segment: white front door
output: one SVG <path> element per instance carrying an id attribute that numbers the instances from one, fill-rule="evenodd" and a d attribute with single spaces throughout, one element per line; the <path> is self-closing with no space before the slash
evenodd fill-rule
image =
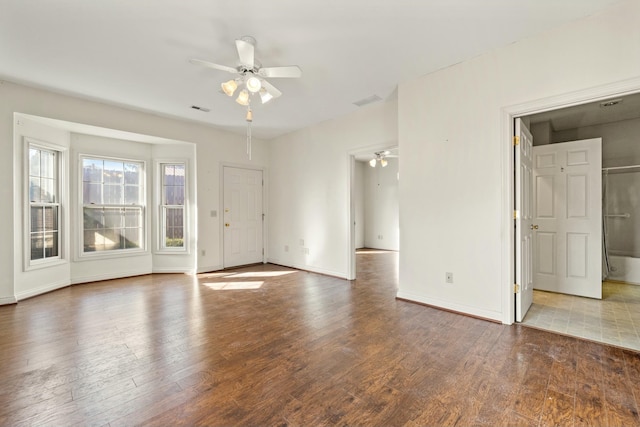
<path id="1" fill-rule="evenodd" d="M 532 163 L 533 139 L 531 133 L 518 117 L 515 123 L 515 132 L 518 143 L 515 147 L 515 151 L 516 225 L 516 288 L 516 321 L 521 322 L 525 316 L 533 301 L 532 265 L 533 261 L 532 215 L 533 211 L 532 206 L 532 185 L 533 167 Z"/>
<path id="2" fill-rule="evenodd" d="M 602 143 L 601 138 L 553 144 L 534 147 L 534 248 L 534 284 L 537 289 L 602 299 L 602 209 L 601 188 Z"/>
<path id="3" fill-rule="evenodd" d="M 258 170 L 230 167 L 225 166 L 223 180 L 224 219 L 223 244 L 223 260 L 225 268 L 263 262 L 263 180 L 262 171 Z"/>

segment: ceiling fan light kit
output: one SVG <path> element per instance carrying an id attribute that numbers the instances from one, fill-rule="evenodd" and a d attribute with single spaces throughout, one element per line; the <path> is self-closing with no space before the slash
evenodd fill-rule
<path id="1" fill-rule="evenodd" d="M 224 93 L 230 97 L 233 96 L 234 93 L 238 86 L 237 83 L 238 82 L 234 79 L 228 81 L 221 84 L 221 87 Z"/>
<path id="2" fill-rule="evenodd" d="M 369 165 L 374 168 L 375 168 L 377 163 L 379 162 L 381 166 L 381 167 L 385 167 L 388 165 L 388 161 L 386 158 L 390 153 L 390 152 L 386 150 L 385 151 L 375 152 L 374 155 L 376 156 L 369 161 Z"/>
<path id="3" fill-rule="evenodd" d="M 260 98 L 260 102 L 264 104 L 282 95 L 280 91 L 266 80 L 266 78 L 300 78 L 302 73 L 300 68 L 296 65 L 276 67 L 262 67 L 261 63 L 255 59 L 255 50 L 256 40 L 250 36 L 245 36 L 235 40 L 236 48 L 240 64 L 235 68 L 198 59 L 190 59 L 191 63 L 222 71 L 240 75 L 240 76 L 221 83 L 221 89 L 229 97 L 233 96 L 239 87 L 243 87 L 236 99 L 236 103 L 247 107 L 246 121 L 248 125 L 247 130 L 247 153 L 251 159 L 251 123 L 253 119 L 253 114 L 250 106 L 251 100 L 251 95 L 258 94 Z"/>

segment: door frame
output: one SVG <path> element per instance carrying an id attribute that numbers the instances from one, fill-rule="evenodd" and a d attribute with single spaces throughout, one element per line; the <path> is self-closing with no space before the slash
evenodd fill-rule
<path id="1" fill-rule="evenodd" d="M 262 230 L 263 248 L 262 263 L 264 264 L 268 258 L 268 205 L 267 201 L 268 193 L 268 183 L 267 168 L 260 166 L 243 164 L 228 162 L 219 162 L 219 188 L 217 218 L 219 224 L 218 228 L 219 238 L 219 251 L 221 268 L 225 268 L 224 265 L 224 181 L 224 168 L 228 167 L 252 170 L 261 171 L 264 184 L 262 188 L 262 206 L 264 217 Z"/>
<path id="2" fill-rule="evenodd" d="M 369 154 L 373 155 L 377 151 L 389 150 L 399 148 L 398 141 L 390 142 L 357 148 L 349 151 L 347 156 L 348 166 L 348 203 L 349 209 L 347 221 L 348 221 L 348 241 L 347 254 L 348 258 L 347 267 L 347 280 L 356 280 L 356 270 L 355 225 L 356 214 L 354 193 L 355 191 L 355 166 L 356 162 L 355 157 L 358 155 Z"/>
<path id="3" fill-rule="evenodd" d="M 501 130 L 500 144 L 502 172 L 502 208 L 501 233 L 502 237 L 501 262 L 503 266 L 501 273 L 502 293 L 502 324 L 513 324 L 515 320 L 515 299 L 513 290 L 515 281 L 515 232 L 513 216 L 515 193 L 514 178 L 515 168 L 513 154 L 514 118 L 534 114 L 612 98 L 634 94 L 640 92 L 640 77 L 626 80 L 596 87 L 503 107 L 500 112 L 501 120 L 500 126 Z"/>

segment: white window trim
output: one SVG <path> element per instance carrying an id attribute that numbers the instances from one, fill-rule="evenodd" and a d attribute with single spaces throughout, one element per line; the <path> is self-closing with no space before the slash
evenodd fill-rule
<path id="1" fill-rule="evenodd" d="M 154 200 L 157 207 L 156 212 L 157 217 L 155 223 L 157 224 L 156 229 L 156 236 L 154 248 L 154 254 L 163 255 L 189 255 L 191 252 L 190 248 L 189 205 L 190 196 L 189 191 L 189 183 L 190 165 L 188 159 L 180 158 L 172 158 L 168 159 L 155 159 L 154 180 L 158 184 L 154 186 Z M 184 210 L 184 217 L 183 221 L 184 227 L 184 246 L 180 248 L 166 247 L 163 246 L 164 234 L 163 197 L 162 193 L 163 189 L 163 179 L 162 166 L 166 164 L 181 164 L 185 166 L 185 202 L 182 206 Z"/>
<path id="2" fill-rule="evenodd" d="M 143 160 L 127 158 L 108 156 L 97 154 L 78 153 L 77 190 L 77 251 L 76 261 L 84 261 L 100 259 L 119 258 L 134 256 L 142 256 L 148 254 L 147 245 L 147 239 L 149 224 L 147 216 L 148 191 L 147 186 L 147 162 Z M 140 207 L 142 210 L 142 217 L 143 227 L 141 241 L 141 248 L 121 249 L 106 251 L 84 252 L 84 228 L 83 177 L 83 158 L 102 160 L 110 160 L 142 164 L 143 171 L 142 178 L 143 194 L 141 198 L 146 203 L 143 205 L 99 205 L 117 208 L 118 207 Z"/>
<path id="3" fill-rule="evenodd" d="M 29 271 L 56 266 L 68 263 L 67 255 L 65 252 L 65 236 L 67 235 L 65 227 L 66 221 L 65 222 L 67 197 L 65 179 L 68 161 L 68 148 L 57 144 L 25 136 L 23 139 L 23 193 L 23 271 Z M 29 196 L 30 192 L 29 169 L 30 169 L 29 156 L 29 150 L 31 147 L 43 150 L 56 152 L 56 162 L 57 172 L 56 187 L 58 211 L 58 256 L 35 260 L 31 260 L 31 250 L 30 215 L 31 205 Z"/>

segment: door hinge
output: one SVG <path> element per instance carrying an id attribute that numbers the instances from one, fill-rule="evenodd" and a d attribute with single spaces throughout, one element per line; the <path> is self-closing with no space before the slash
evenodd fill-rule
<path id="1" fill-rule="evenodd" d="M 514 146 L 518 146 L 520 142 L 520 137 L 518 136 L 514 136 L 513 139 L 513 144 Z"/>
<path id="2" fill-rule="evenodd" d="M 520 292 L 520 285 L 518 284 L 514 284 L 514 293 L 516 294 Z"/>
<path id="3" fill-rule="evenodd" d="M 265 214 L 263 212 L 262 217 L 263 222 L 265 218 Z"/>
<path id="4" fill-rule="evenodd" d="M 518 210 L 514 210 L 513 213 L 513 219 L 517 219 L 518 217 Z"/>

